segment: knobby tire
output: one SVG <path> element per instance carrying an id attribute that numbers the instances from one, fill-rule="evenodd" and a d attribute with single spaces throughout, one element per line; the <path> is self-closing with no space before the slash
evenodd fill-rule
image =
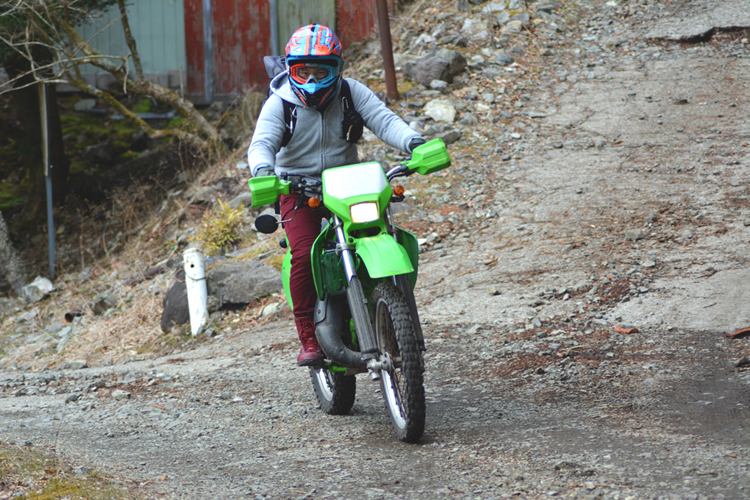
<path id="1" fill-rule="evenodd" d="M 342 415 L 348 413 L 351 409 L 355 401 L 356 391 L 356 380 L 354 375 L 347 376 L 342 372 L 333 372 L 323 367 L 310 367 L 310 373 L 316 396 L 322 411 L 331 415 Z"/>
<path id="2" fill-rule="evenodd" d="M 373 293 L 373 310 L 374 326 L 379 350 L 383 353 L 387 353 L 394 365 L 390 370 L 381 370 L 381 389 L 395 432 L 400 440 L 411 443 L 417 443 L 424 432 L 426 407 L 423 380 L 424 364 L 415 333 L 414 323 L 407 303 L 400 291 L 392 283 L 386 282 L 378 285 Z"/>

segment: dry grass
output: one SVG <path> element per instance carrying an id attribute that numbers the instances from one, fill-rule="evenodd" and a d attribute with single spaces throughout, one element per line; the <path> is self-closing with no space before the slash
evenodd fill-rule
<path id="1" fill-rule="evenodd" d="M 158 494 L 139 491 L 135 484 L 79 469 L 78 473 L 68 464 L 55 455 L 47 455 L 26 447 L 0 441 L 0 500 L 10 499 L 29 500 L 77 499 L 98 500 L 131 500 L 163 497 Z"/>

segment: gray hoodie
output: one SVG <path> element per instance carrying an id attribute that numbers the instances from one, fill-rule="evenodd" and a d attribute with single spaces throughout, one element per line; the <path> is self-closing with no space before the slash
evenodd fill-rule
<path id="1" fill-rule="evenodd" d="M 272 92 L 261 110 L 248 151 L 248 162 L 253 176 L 257 175 L 258 169 L 265 167 L 272 167 L 276 174 L 290 173 L 319 176 L 325 169 L 359 162 L 357 147 L 344 139 L 342 129 L 343 112 L 340 96 L 335 96 L 329 106 L 322 111 L 306 108 L 296 96 L 290 87 L 286 72 L 282 72 L 273 79 L 270 87 Z M 410 141 L 421 136 L 390 110 L 367 87 L 352 79 L 348 79 L 355 110 L 362 116 L 365 126 L 388 145 L 406 152 Z M 286 147 L 280 148 L 285 129 L 282 99 L 296 105 L 297 121 L 291 140 Z"/>

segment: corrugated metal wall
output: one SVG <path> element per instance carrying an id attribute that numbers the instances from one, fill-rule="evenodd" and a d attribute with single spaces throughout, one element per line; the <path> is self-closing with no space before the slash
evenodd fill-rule
<path id="1" fill-rule="evenodd" d="M 163 85 L 175 88 L 186 87 L 186 94 L 196 102 L 207 102 L 215 98 L 223 99 L 243 93 L 250 86 L 264 87 L 269 83 L 261 58 L 272 53 L 270 0 L 137 0 L 128 5 L 130 25 L 137 42 L 144 70 L 147 76 Z M 341 39 L 344 48 L 369 36 L 377 26 L 377 0 L 276 0 L 278 26 L 276 32 L 281 53 L 294 30 L 304 25 L 317 22 L 334 28 Z M 84 38 L 92 38 L 91 44 L 103 54 L 122 55 L 127 53 L 121 23 L 112 21 L 119 18 L 119 11 L 115 6 L 106 15 L 79 29 Z M 91 79 L 96 75 L 96 83 L 103 88 L 111 77 L 92 66 L 83 68 Z M 211 14 L 211 23 L 204 23 L 204 11 Z M 204 32 L 208 29 L 211 33 L 210 41 L 205 39 Z M 110 23 L 114 24 L 101 33 L 96 34 Z M 388 1 L 391 12 L 395 0 Z"/>
<path id="2" fill-rule="evenodd" d="M 308 24 L 317 23 L 334 28 L 336 25 L 336 0 L 277 0 L 278 36 L 278 44 L 281 54 L 293 32 L 297 29 Z"/>
<path id="3" fill-rule="evenodd" d="M 340 39 L 344 49 L 353 43 L 357 43 L 368 37 L 372 32 L 377 24 L 377 4 L 376 0 L 337 0 L 337 16 L 336 32 Z"/>
<path id="4" fill-rule="evenodd" d="M 271 54 L 270 16 L 268 0 L 216 0 L 206 3 L 202 0 L 184 0 L 185 10 L 185 26 L 188 67 L 188 94 L 198 103 L 216 98 L 225 99 L 242 93 L 249 87 L 258 85 L 265 86 L 268 82 L 263 63 L 263 56 Z M 204 9 L 210 9 L 211 19 L 210 27 L 211 39 L 208 45 L 204 35 Z M 206 91 L 206 82 L 213 82 L 213 88 Z M 211 49 L 210 56 L 206 61 L 206 47 Z"/>
<path id="5" fill-rule="evenodd" d="M 180 73 L 186 70 L 186 60 L 183 4 L 181 0 L 140 0 L 127 4 L 130 27 L 135 38 L 143 69 L 147 77 L 165 86 L 180 87 Z M 122 26 L 119 20 L 120 15 L 118 6 L 114 6 L 102 16 L 92 20 L 90 24 L 80 26 L 77 30 L 92 46 L 102 54 L 125 55 L 129 53 L 124 37 Z M 85 65 L 81 67 L 82 73 L 91 74 L 102 72 L 92 65 Z M 134 71 L 131 59 L 130 69 Z"/>

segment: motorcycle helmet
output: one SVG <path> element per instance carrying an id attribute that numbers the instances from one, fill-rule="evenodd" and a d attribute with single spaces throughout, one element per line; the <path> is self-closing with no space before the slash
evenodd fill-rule
<path id="1" fill-rule="evenodd" d="M 286 62 L 288 73 L 288 80 L 293 91 L 306 107 L 317 109 L 329 103 L 339 90 L 341 83 L 343 64 L 341 43 L 335 33 L 328 27 L 318 24 L 311 24 L 298 29 L 294 32 L 285 48 Z"/>

